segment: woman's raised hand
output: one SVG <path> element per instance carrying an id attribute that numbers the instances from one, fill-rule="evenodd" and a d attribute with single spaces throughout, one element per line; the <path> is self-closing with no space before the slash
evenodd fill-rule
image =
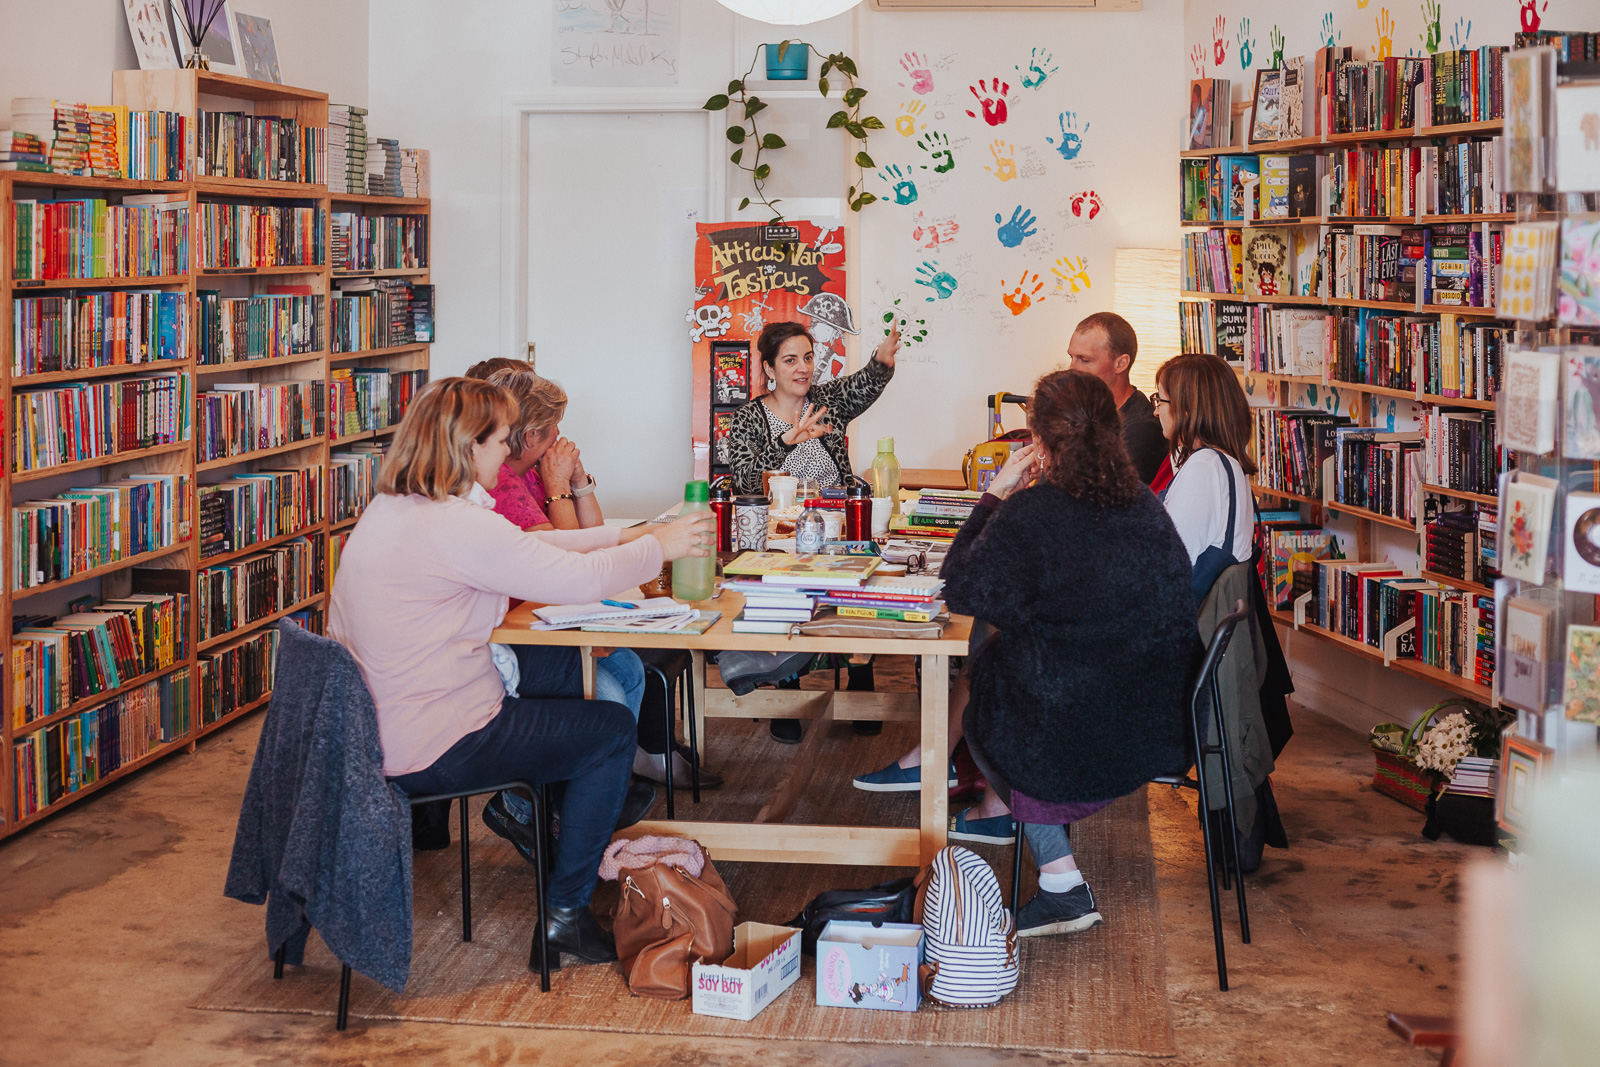
<path id="1" fill-rule="evenodd" d="M 714 512 L 705 511 L 680 516 L 670 523 L 655 526 L 648 529 L 661 544 L 664 561 L 669 562 L 688 557 L 702 557 L 710 555 L 715 541 L 716 532 Z"/>
<path id="2" fill-rule="evenodd" d="M 1037 446 L 1030 444 L 1019 449 L 1012 450 L 1005 464 L 990 482 L 987 492 L 1003 500 L 1018 488 L 1028 486 L 1041 470 L 1041 457 Z"/>
<path id="3" fill-rule="evenodd" d="M 819 406 L 802 418 L 798 424 L 781 436 L 784 443 L 793 447 L 812 439 L 824 436 L 832 430 L 831 424 L 822 421 L 827 412 L 827 408 Z"/>
<path id="4" fill-rule="evenodd" d="M 579 462 L 577 448 L 567 438 L 557 438 L 538 460 L 540 476 L 548 492 L 555 496 L 569 491 Z"/>
<path id="5" fill-rule="evenodd" d="M 888 336 L 880 343 L 875 352 L 874 358 L 888 367 L 894 368 L 896 354 L 901 345 L 899 328 L 896 324 L 891 330 Z"/>

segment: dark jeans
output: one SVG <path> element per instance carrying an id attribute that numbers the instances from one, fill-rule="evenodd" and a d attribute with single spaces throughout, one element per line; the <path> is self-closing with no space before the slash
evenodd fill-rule
<path id="1" fill-rule="evenodd" d="M 408 795 L 451 792 L 518 779 L 537 785 L 566 782 L 561 804 L 561 834 L 546 891 L 549 906 L 559 908 L 587 907 L 595 887 L 598 865 L 618 820 L 630 778 L 636 728 L 632 712 L 620 703 L 581 700 L 581 673 L 576 650 L 518 645 L 516 649 L 521 675 L 518 698 L 504 697 L 500 713 L 483 728 L 463 737 L 428 768 L 392 779 Z"/>

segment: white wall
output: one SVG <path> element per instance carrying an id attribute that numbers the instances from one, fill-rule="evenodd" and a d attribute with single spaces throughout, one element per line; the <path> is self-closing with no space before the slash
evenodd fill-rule
<path id="1" fill-rule="evenodd" d="M 138 68 L 121 0 L 0 0 L 0 116 L 7 116 L 14 96 L 44 96 L 89 103 L 111 103 L 111 71 Z M 246 0 L 236 8 L 271 20 L 282 74 L 286 84 L 327 91 L 334 102 L 365 104 L 368 84 L 368 0 Z"/>

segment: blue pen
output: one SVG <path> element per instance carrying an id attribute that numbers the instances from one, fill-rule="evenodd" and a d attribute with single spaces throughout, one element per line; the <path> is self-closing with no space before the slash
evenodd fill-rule
<path id="1" fill-rule="evenodd" d="M 608 599 L 604 599 L 600 602 L 604 605 L 624 609 L 637 609 L 638 605 L 634 603 L 625 602 Z"/>

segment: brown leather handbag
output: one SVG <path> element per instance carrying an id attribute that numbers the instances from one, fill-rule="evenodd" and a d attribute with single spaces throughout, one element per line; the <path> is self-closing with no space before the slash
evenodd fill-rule
<path id="1" fill-rule="evenodd" d="M 649 860 L 642 866 L 621 866 L 617 874 L 621 892 L 614 916 L 613 931 L 623 971 L 633 995 L 665 999 L 682 999 L 691 993 L 691 969 L 695 962 L 719 964 L 732 955 L 736 905 L 708 857 L 700 864 L 677 862 L 681 855 Z M 684 841 L 684 846 L 700 849 L 696 842 Z M 701 866 L 699 875 L 689 873 L 692 866 Z M 624 865 L 630 857 L 618 857 Z"/>

